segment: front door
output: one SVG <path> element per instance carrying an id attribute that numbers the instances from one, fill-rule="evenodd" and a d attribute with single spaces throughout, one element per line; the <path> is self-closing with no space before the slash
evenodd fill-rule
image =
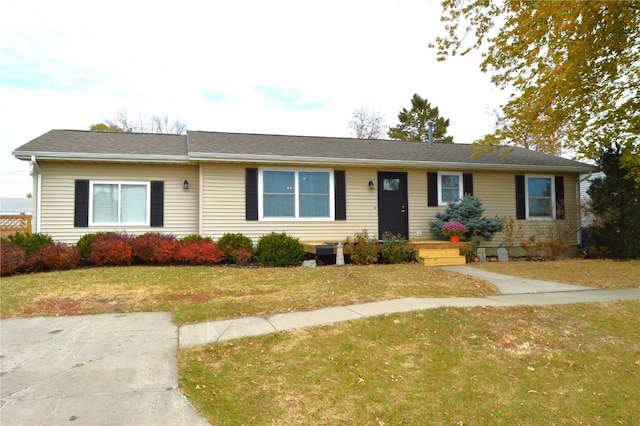
<path id="1" fill-rule="evenodd" d="M 390 232 L 394 235 L 400 234 L 406 238 L 408 237 L 407 172 L 378 172 L 378 233 L 380 240 L 386 232 Z"/>

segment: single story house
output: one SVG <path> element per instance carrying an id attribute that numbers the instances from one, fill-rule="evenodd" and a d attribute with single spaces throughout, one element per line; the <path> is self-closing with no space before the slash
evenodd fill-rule
<path id="1" fill-rule="evenodd" d="M 579 222 L 579 175 L 597 170 L 590 165 L 517 147 L 476 156 L 476 147 L 468 144 L 433 144 L 403 141 L 189 131 L 183 135 L 122 133 L 69 130 L 52 130 L 17 148 L 12 154 L 19 159 L 32 162 L 34 170 L 34 231 L 48 234 L 58 241 L 75 242 L 85 233 L 103 231 L 124 231 L 135 234 L 153 231 L 173 234 L 178 237 L 195 234 L 217 238 L 227 232 L 240 232 L 255 240 L 270 232 L 285 232 L 304 241 L 338 241 L 366 229 L 375 239 L 387 231 L 412 239 L 431 240 L 428 223 L 451 202 L 468 193 L 481 198 L 487 217 L 512 217 L 524 226 L 525 237 L 535 232 L 537 224 L 570 218 Z M 489 250 L 500 246 L 503 236 L 497 235 L 492 242 L 480 244 Z"/>

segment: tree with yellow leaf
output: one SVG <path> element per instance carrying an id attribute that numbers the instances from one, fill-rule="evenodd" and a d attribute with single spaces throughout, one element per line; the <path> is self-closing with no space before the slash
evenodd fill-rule
<path id="1" fill-rule="evenodd" d="M 525 1 L 503 0 L 442 0 L 446 36 L 436 39 L 439 60 L 485 46 L 481 69 L 492 74 L 493 84 L 512 93 L 509 100 L 503 107 L 495 131 L 480 141 L 486 144 L 522 144 L 523 140 L 536 139 L 536 149 L 557 154 L 559 146 L 576 154 L 577 158 L 597 159 L 602 149 L 622 146 L 621 165 L 630 170 L 629 176 L 640 182 L 640 1 Z"/>

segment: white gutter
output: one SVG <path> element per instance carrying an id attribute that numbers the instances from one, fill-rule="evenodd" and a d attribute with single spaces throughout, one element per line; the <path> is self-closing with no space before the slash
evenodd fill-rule
<path id="1" fill-rule="evenodd" d="M 557 172 L 584 173 L 590 172 L 592 166 L 563 166 L 512 164 L 478 163 L 457 162 L 404 160 L 343 158 L 327 157 L 278 156 L 274 155 L 251 155 L 241 154 L 194 152 L 190 156 L 191 161 L 213 161 L 241 163 L 297 164 L 324 165 L 344 165 L 362 167 L 375 167 L 379 166 L 390 167 L 432 169 L 436 168 L 441 169 L 478 170 L 505 171 L 534 171 Z"/>
<path id="2" fill-rule="evenodd" d="M 41 227 L 41 209 L 42 201 L 41 203 L 42 185 L 42 176 L 41 171 L 37 163 L 35 156 L 31 156 L 31 163 L 33 166 L 33 173 L 35 173 L 35 193 L 36 191 L 35 197 L 36 197 L 34 210 L 35 216 L 35 233 L 40 233 Z"/>
<path id="3" fill-rule="evenodd" d="M 11 153 L 17 158 L 24 160 L 38 156 L 41 160 L 44 159 L 70 161 L 92 161 L 96 162 L 105 161 L 138 162 L 136 161 L 166 163 L 189 163 L 189 156 L 183 155 L 176 156 L 168 155 L 144 155 L 122 154 L 112 154 L 76 153 L 70 153 L 66 152 L 62 153 L 52 152 L 15 151 Z"/>

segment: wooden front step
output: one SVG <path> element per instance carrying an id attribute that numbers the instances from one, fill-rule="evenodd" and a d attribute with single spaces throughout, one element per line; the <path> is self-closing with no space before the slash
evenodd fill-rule
<path id="1" fill-rule="evenodd" d="M 424 258 L 445 257 L 456 257 L 460 255 L 460 250 L 457 248 L 440 248 L 436 249 L 418 249 L 418 257 Z"/>
<path id="2" fill-rule="evenodd" d="M 419 258 L 419 262 L 424 266 L 453 266 L 466 265 L 466 258 L 463 256 L 458 256 L 454 257 L 443 257 L 423 258 Z"/>
<path id="3" fill-rule="evenodd" d="M 460 243 L 422 243 L 417 249 L 419 262 L 425 266 L 450 266 L 465 265 L 466 263 L 466 257 L 460 254 Z"/>

